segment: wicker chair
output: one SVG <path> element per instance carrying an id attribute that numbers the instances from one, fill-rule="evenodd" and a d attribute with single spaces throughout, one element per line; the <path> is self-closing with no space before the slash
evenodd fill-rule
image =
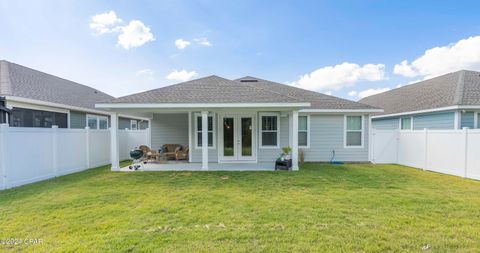
<path id="1" fill-rule="evenodd" d="M 177 148 L 181 148 L 181 145 L 177 144 L 164 144 L 162 147 L 162 151 L 161 155 L 165 157 L 168 160 L 175 160 L 176 158 L 176 156 Z"/>
<path id="2" fill-rule="evenodd" d="M 145 161 L 157 160 L 160 156 L 160 155 L 161 154 L 154 150 L 151 150 L 150 147 L 149 147 L 145 145 L 142 145 L 138 147 L 144 152 L 144 157 Z"/>
<path id="3" fill-rule="evenodd" d="M 176 160 L 188 160 L 189 156 L 189 149 L 188 145 L 185 145 L 182 149 L 177 151 L 175 154 Z"/>

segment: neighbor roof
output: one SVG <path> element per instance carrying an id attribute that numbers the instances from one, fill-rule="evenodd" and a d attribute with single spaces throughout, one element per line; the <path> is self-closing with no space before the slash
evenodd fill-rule
<path id="1" fill-rule="evenodd" d="M 112 99 L 113 97 L 107 94 L 87 86 L 48 74 L 13 63 L 4 60 L 0 60 L 0 96 L 11 96 L 31 99 L 72 106 L 90 109 L 95 109 L 95 103 Z"/>
<path id="2" fill-rule="evenodd" d="M 392 114 L 431 109 L 452 106 L 459 106 L 480 105 L 480 72 L 462 70 L 456 72 L 450 73 L 427 80 L 408 85 L 372 96 L 367 97 L 359 101 L 360 102 L 385 109 L 383 113 L 377 113 L 380 115 Z"/>
<path id="3" fill-rule="evenodd" d="M 314 92 L 301 89 L 282 84 L 251 77 L 246 77 L 235 80 L 231 80 L 213 75 L 206 77 L 177 84 L 114 99 L 107 102 L 112 104 L 123 103 L 145 104 L 170 103 L 311 103 L 311 109 L 377 109 L 371 106 Z"/>

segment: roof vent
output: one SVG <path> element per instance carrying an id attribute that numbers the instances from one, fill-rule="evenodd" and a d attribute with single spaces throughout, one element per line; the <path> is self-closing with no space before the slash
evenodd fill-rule
<path id="1" fill-rule="evenodd" d="M 244 79 L 240 80 L 240 82 L 258 82 L 258 80 L 254 79 Z"/>

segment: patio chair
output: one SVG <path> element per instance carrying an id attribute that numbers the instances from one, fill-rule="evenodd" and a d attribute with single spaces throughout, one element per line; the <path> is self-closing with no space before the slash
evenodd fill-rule
<path id="1" fill-rule="evenodd" d="M 177 144 L 164 144 L 162 147 L 162 151 L 161 155 L 167 159 L 165 160 L 175 160 L 176 158 L 176 151 L 178 151 L 177 148 L 180 148 L 181 150 L 181 145 Z"/>
<path id="2" fill-rule="evenodd" d="M 161 154 L 154 150 L 151 150 L 150 147 L 149 147 L 145 145 L 142 145 L 138 147 L 143 151 L 144 155 L 145 162 L 146 161 L 156 160 L 161 156 L 159 155 Z"/>
<path id="3" fill-rule="evenodd" d="M 178 150 L 175 154 L 176 160 L 188 160 L 189 156 L 189 146 L 187 145 L 185 145 L 182 149 Z"/>

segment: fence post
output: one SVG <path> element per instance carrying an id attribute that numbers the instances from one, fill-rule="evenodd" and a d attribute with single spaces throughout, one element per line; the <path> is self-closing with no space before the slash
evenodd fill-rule
<path id="1" fill-rule="evenodd" d="M 85 142 L 86 160 L 86 169 L 89 169 L 91 165 L 90 158 L 90 128 L 91 127 L 87 126 L 85 128 Z"/>
<path id="2" fill-rule="evenodd" d="M 8 188 L 7 181 L 7 136 L 9 132 L 9 125 L 7 124 L 0 124 L 0 168 L 1 178 L 0 178 L 2 182 L 0 190 L 6 189 Z"/>
<path id="3" fill-rule="evenodd" d="M 463 128 L 464 147 L 464 170 L 463 177 L 467 177 L 468 163 L 468 128 L 466 127 Z"/>
<path id="4" fill-rule="evenodd" d="M 369 146 L 370 144 L 369 153 L 369 158 L 371 162 L 375 164 L 375 144 L 376 134 L 375 129 L 371 128 L 370 129 L 370 135 Z M 370 122 L 371 124 L 371 121 Z"/>
<path id="5" fill-rule="evenodd" d="M 426 128 L 425 127 L 423 131 L 424 135 L 424 163 L 423 170 L 427 170 L 428 166 L 428 129 Z"/>
<path id="6" fill-rule="evenodd" d="M 58 126 L 56 125 L 52 125 L 52 158 L 54 175 L 56 178 L 59 174 L 58 173 Z"/>

